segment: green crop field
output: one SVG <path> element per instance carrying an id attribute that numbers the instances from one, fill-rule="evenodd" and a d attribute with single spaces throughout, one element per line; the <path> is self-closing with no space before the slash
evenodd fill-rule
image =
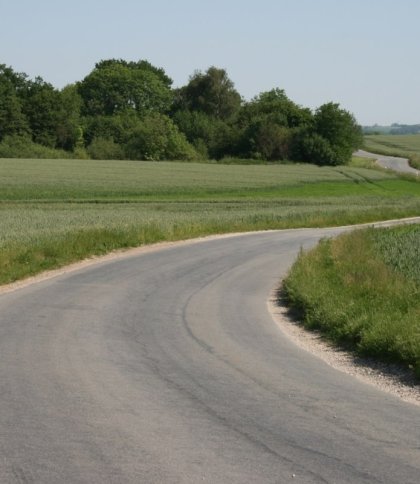
<path id="1" fill-rule="evenodd" d="M 285 282 L 285 290 L 291 306 L 295 308 L 307 327 L 320 329 L 332 340 L 347 346 L 361 354 L 400 363 L 413 368 L 420 379 L 420 225 L 414 225 L 385 229 L 370 229 L 346 234 L 334 240 L 324 240 L 318 247 L 306 254 L 301 254 Z"/>
<path id="2" fill-rule="evenodd" d="M 365 135 L 364 140 L 364 144 L 366 149 L 373 152 L 393 156 L 402 156 L 410 159 L 412 165 L 420 170 L 420 134 L 413 134 L 409 135 Z"/>
<path id="3" fill-rule="evenodd" d="M 59 266 L 91 255 L 104 253 L 117 248 L 131 247 L 164 240 L 176 240 L 209 234 L 252 230 L 348 224 L 416 215 L 420 215 L 420 183 L 414 179 L 404 179 L 388 173 L 359 167 L 319 167 L 312 165 L 229 165 L 196 163 L 72 160 L 38 160 L 0 159 L 0 283 L 6 283 L 46 269 Z"/>
<path id="4" fill-rule="evenodd" d="M 413 134 L 409 135 L 366 135 L 365 140 L 366 146 L 373 151 L 379 149 L 389 150 L 390 154 L 397 152 L 411 152 L 420 154 L 420 134 Z"/>

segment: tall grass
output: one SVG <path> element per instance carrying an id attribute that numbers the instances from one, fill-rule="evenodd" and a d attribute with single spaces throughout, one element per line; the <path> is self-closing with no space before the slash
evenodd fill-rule
<path id="1" fill-rule="evenodd" d="M 397 362 L 415 369 L 416 374 L 420 379 L 420 260 L 419 256 L 420 230 L 418 226 L 387 229 L 370 229 L 343 235 L 333 240 L 324 240 L 312 251 L 301 254 L 284 283 L 285 294 L 289 303 L 307 328 L 319 328 L 331 340 L 354 350 L 359 354 L 372 356 L 387 361 Z"/>

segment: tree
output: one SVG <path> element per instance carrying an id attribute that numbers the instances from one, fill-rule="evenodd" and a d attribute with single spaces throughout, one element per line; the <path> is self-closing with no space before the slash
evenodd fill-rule
<path id="1" fill-rule="evenodd" d="M 34 81 L 28 81 L 26 89 L 23 94 L 23 104 L 22 109 L 28 121 L 33 141 L 40 144 L 50 147 L 55 147 L 57 138 L 57 126 L 59 117 L 60 101 L 60 93 L 50 84 L 46 82 L 40 77 L 36 77 Z"/>
<path id="2" fill-rule="evenodd" d="M 57 115 L 56 136 L 56 143 L 58 147 L 70 151 L 74 150 L 81 137 L 81 126 L 82 122 L 81 117 L 81 112 L 82 100 L 77 91 L 77 88 L 75 84 L 64 87 L 60 92 L 60 98 Z"/>
<path id="3" fill-rule="evenodd" d="M 337 156 L 329 141 L 316 133 L 306 131 L 302 131 L 295 137 L 293 149 L 294 148 L 293 158 L 301 161 L 305 161 L 319 165 L 337 165 Z"/>
<path id="4" fill-rule="evenodd" d="M 250 125 L 255 122 L 263 121 L 290 128 L 306 126 L 310 125 L 313 121 L 313 116 L 311 112 L 308 108 L 303 108 L 292 101 L 287 97 L 284 90 L 276 88 L 269 91 L 262 92 L 251 100 L 243 105 L 239 115 L 239 123 L 244 126 Z"/>
<path id="5" fill-rule="evenodd" d="M 176 94 L 175 104 L 178 109 L 202 112 L 217 119 L 226 120 L 232 117 L 238 110 L 242 102 L 240 94 L 236 90 L 233 83 L 229 78 L 226 71 L 212 66 L 204 74 L 200 71 L 195 72 L 190 78 L 188 84 L 180 89 Z"/>
<path id="6" fill-rule="evenodd" d="M 291 129 L 266 121 L 253 126 L 255 131 L 250 139 L 251 151 L 252 157 L 270 161 L 279 160 L 284 160 L 290 158 L 290 150 L 293 133 Z"/>
<path id="7" fill-rule="evenodd" d="M 118 144 L 123 145 L 127 142 L 131 135 L 141 124 L 141 120 L 135 111 L 125 111 L 111 116 L 100 115 L 96 116 L 91 116 L 83 118 L 84 136 L 86 145 L 90 144 L 94 138 L 113 139 Z"/>
<path id="8" fill-rule="evenodd" d="M 21 101 L 17 96 L 13 87 L 8 81 L 0 77 L 0 142 L 6 135 L 21 134 L 28 131 L 28 127 L 26 119 L 22 111 Z"/>
<path id="9" fill-rule="evenodd" d="M 344 164 L 349 162 L 354 151 L 362 144 L 363 138 L 361 127 L 357 123 L 353 115 L 347 111 L 340 108 L 338 104 L 330 102 L 321 106 L 316 110 L 314 118 L 314 132 L 329 142 L 331 148 L 335 154 L 334 164 Z"/>
<path id="10" fill-rule="evenodd" d="M 173 122 L 168 116 L 157 113 L 152 113 L 144 117 L 144 118 L 136 129 L 131 134 L 126 145 L 126 153 L 129 159 L 146 160 L 191 160 L 198 157 L 194 149 L 188 142 L 183 133 L 181 133 Z"/>
<path id="11" fill-rule="evenodd" d="M 14 73 L 12 69 L 3 64 L 0 67 L 0 141 L 7 135 L 23 134 L 29 131 L 28 123 L 22 111 L 22 103 L 19 97 L 19 93 L 25 82 L 26 76 Z"/>
<path id="12" fill-rule="evenodd" d="M 172 85 L 173 81 L 165 72 L 163 68 L 159 68 L 152 65 L 149 61 L 145 60 L 140 60 L 136 62 L 130 61 L 126 61 L 122 59 L 117 60 L 113 59 L 109 59 L 107 60 L 103 60 L 96 64 L 96 68 L 99 69 L 120 65 L 126 67 L 131 70 L 137 70 L 148 71 L 152 73 L 157 76 L 166 87 L 170 89 Z"/>
<path id="13" fill-rule="evenodd" d="M 78 90 L 83 100 L 83 114 L 92 116 L 101 115 L 113 115 L 131 109 L 141 115 L 153 112 L 167 113 L 170 107 L 173 97 L 170 87 L 171 81 L 162 70 L 154 67 L 146 61 L 132 62 L 111 59 L 98 63 L 90 74 L 78 84 Z"/>
<path id="14" fill-rule="evenodd" d="M 218 159 L 228 154 L 231 154 L 232 150 L 237 145 L 235 125 L 208 115 L 203 112 L 183 110 L 175 113 L 173 119 L 176 124 L 181 131 L 200 154 L 204 158 Z"/>
<path id="15" fill-rule="evenodd" d="M 238 124 L 242 132 L 238 147 L 238 151 L 242 156 L 267 160 L 286 159 L 291 157 L 292 140 L 297 129 L 305 128 L 313 123 L 313 115 L 309 109 L 301 107 L 290 100 L 283 90 L 277 88 L 259 94 L 250 101 L 243 105 L 238 116 Z"/>
<path id="16" fill-rule="evenodd" d="M 211 67 L 204 73 L 197 71 L 191 76 L 188 84 L 175 92 L 175 99 L 172 111 L 172 117 L 179 128 L 186 136 L 188 140 L 204 158 L 221 158 L 234 152 L 236 148 L 238 135 L 235 123 L 237 114 L 242 102 L 241 97 L 234 87 L 225 70 Z"/>

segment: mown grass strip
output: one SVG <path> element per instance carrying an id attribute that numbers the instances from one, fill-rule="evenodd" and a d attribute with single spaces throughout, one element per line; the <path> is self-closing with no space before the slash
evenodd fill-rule
<path id="1" fill-rule="evenodd" d="M 307 253 L 301 253 L 284 283 L 284 293 L 289 305 L 306 327 L 319 329 L 331 340 L 362 355 L 372 356 L 382 360 L 396 362 L 414 369 L 420 379 L 420 260 L 419 256 L 420 238 L 420 226 L 387 229 L 367 229 L 345 234 L 333 240 L 324 240 L 314 249 Z"/>

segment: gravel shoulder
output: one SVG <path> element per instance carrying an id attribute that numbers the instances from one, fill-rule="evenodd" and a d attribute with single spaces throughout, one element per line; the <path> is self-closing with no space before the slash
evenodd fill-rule
<path id="1" fill-rule="evenodd" d="M 280 289 L 274 288 L 267 302 L 268 309 L 282 333 L 298 346 L 321 359 L 335 369 L 351 375 L 364 382 L 400 398 L 406 402 L 420 406 L 420 387 L 412 372 L 397 365 L 383 363 L 367 358 L 363 358 L 341 349 L 325 340 L 320 332 L 306 330 L 300 322 L 293 319 L 288 312 L 288 308 L 279 302 L 278 293 Z"/>

